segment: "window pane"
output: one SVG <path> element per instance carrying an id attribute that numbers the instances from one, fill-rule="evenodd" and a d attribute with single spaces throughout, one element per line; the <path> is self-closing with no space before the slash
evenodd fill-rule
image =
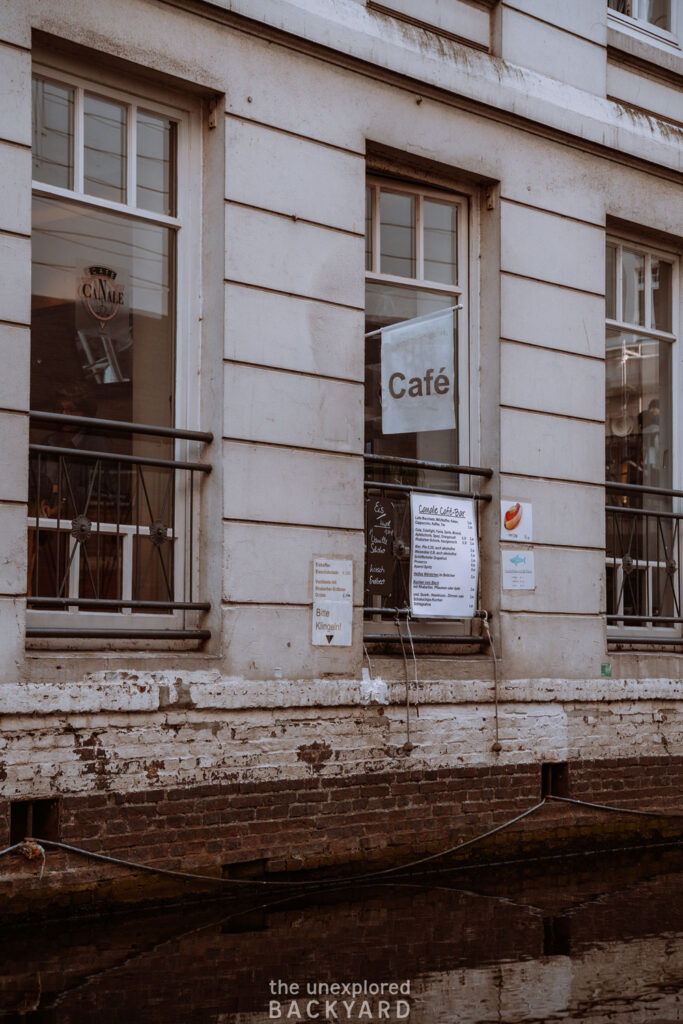
<path id="1" fill-rule="evenodd" d="M 645 259 L 644 255 L 632 252 L 624 249 L 622 253 L 623 310 L 622 315 L 624 322 L 645 326 L 644 317 L 644 299 Z"/>
<path id="2" fill-rule="evenodd" d="M 652 256 L 651 261 L 652 307 L 652 327 L 661 330 L 672 331 L 672 264 L 662 261 Z"/>
<path id="3" fill-rule="evenodd" d="M 457 284 L 457 207 L 448 204 L 425 200 L 423 205 L 424 227 L 424 279 L 447 284 Z"/>
<path id="4" fill-rule="evenodd" d="M 33 222 L 32 341 L 31 407 L 49 411 L 68 400 L 79 408 L 67 410 L 82 415 L 167 426 L 173 425 L 174 381 L 174 236 L 170 229 L 63 201 L 35 197 Z M 138 437 L 131 447 L 125 434 L 112 435 L 113 450 L 146 451 L 153 440 Z"/>
<path id="5" fill-rule="evenodd" d="M 69 189 L 73 188 L 73 144 L 74 90 L 38 79 L 33 79 L 33 178 L 50 185 Z"/>
<path id="6" fill-rule="evenodd" d="M 69 415 L 139 422 L 168 427 L 174 423 L 175 237 L 171 229 L 70 202 L 34 197 L 33 214 L 32 336 L 31 341 L 31 401 L 36 408 Z M 29 515 L 35 520 L 38 508 L 46 521 L 29 542 L 29 595 L 65 595 L 117 600 L 125 596 L 127 573 L 134 569 L 129 591 L 133 598 L 167 599 L 172 592 L 172 569 L 161 570 L 161 561 L 173 559 L 172 544 L 162 549 L 147 541 L 147 560 L 139 567 L 130 546 L 131 539 L 148 533 L 152 522 L 166 529 L 174 523 L 174 472 L 98 459 L 88 452 L 167 458 L 173 455 L 173 440 L 66 423 L 31 428 L 31 441 L 78 452 L 75 457 L 33 453 L 29 461 Z M 74 548 L 71 532 L 64 533 L 59 520 L 93 532 Z M 76 557 L 64 555 L 70 543 Z"/>
<path id="7" fill-rule="evenodd" d="M 606 249 L 606 281 L 605 285 L 606 295 L 606 317 L 612 319 L 617 319 L 616 302 L 616 248 L 609 244 Z"/>
<path id="8" fill-rule="evenodd" d="M 137 207 L 172 216 L 175 212 L 175 143 L 176 127 L 175 122 L 138 111 L 137 118 Z"/>
<path id="9" fill-rule="evenodd" d="M 608 479 L 653 486 L 672 486 L 672 418 L 671 411 L 672 375 L 671 343 L 641 337 L 634 333 L 607 330 L 606 357 L 606 470 Z"/>
<path id="10" fill-rule="evenodd" d="M 661 29 L 671 31 L 671 0 L 641 0 L 641 10 L 643 19 L 649 23 Z"/>
<path id="11" fill-rule="evenodd" d="M 381 272 L 404 277 L 415 277 L 415 197 L 386 192 L 381 192 L 380 201 L 381 260 L 380 265 Z"/>
<path id="12" fill-rule="evenodd" d="M 367 186 L 366 191 L 365 231 L 365 262 L 366 270 L 372 270 L 372 202 L 373 190 Z"/>
<path id="13" fill-rule="evenodd" d="M 88 194 L 104 199 L 122 203 L 126 201 L 127 111 L 123 105 L 98 97 L 86 94 L 84 101 L 84 191 Z"/>
<path id="14" fill-rule="evenodd" d="M 621 13 L 630 16 L 633 14 L 632 7 L 632 0 L 608 0 L 608 7 Z"/>
<path id="15" fill-rule="evenodd" d="M 457 447 L 455 430 L 440 430 L 395 434 L 383 434 L 382 427 L 381 383 L 381 335 L 375 335 L 366 339 L 365 400 L 365 450 L 369 453 L 391 455 L 455 464 Z M 422 289 L 418 290 L 369 282 L 366 292 L 366 332 L 451 307 L 456 297 Z M 452 479 L 439 472 L 421 470 L 412 472 L 409 482 L 433 486 L 446 482 L 452 488 Z M 454 364 L 457 374 L 457 344 L 454 336 Z M 457 397 L 457 380 L 453 384 L 453 394 Z M 437 374 L 440 367 L 433 367 Z"/>

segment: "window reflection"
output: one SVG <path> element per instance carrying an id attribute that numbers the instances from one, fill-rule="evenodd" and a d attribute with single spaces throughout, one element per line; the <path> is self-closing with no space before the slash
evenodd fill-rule
<path id="1" fill-rule="evenodd" d="M 629 323 L 645 326 L 644 312 L 645 280 L 645 256 L 639 253 L 631 252 L 625 249 L 622 253 L 623 321 Z"/>
<path id="2" fill-rule="evenodd" d="M 671 0 L 608 0 L 608 8 L 666 31 L 671 31 Z"/>
<path id="3" fill-rule="evenodd" d="M 372 240 L 373 218 L 372 204 L 373 194 L 372 190 L 366 186 L 365 230 L 365 266 L 366 270 L 372 270 Z"/>
<path id="4" fill-rule="evenodd" d="M 608 330 L 606 353 L 606 445 L 607 479 L 623 482 L 662 487 L 672 487 L 671 446 L 672 442 L 671 385 L 672 364 L 670 343 L 642 337 L 633 333 Z"/>
<path id="5" fill-rule="evenodd" d="M 173 424 L 174 324 L 174 300 L 173 287 L 174 235 L 168 228 L 63 201 L 38 197 L 34 198 L 32 317 L 32 360 L 31 407 L 51 412 L 58 392 L 76 388 L 88 401 L 88 416 L 169 426 Z"/>
<path id="6" fill-rule="evenodd" d="M 659 28 L 670 31 L 671 27 L 671 0 L 646 0 L 644 6 L 643 19 L 649 23 Z"/>
<path id="7" fill-rule="evenodd" d="M 651 264 L 652 312 L 652 327 L 658 330 L 672 331 L 672 264 L 652 257 Z"/>
<path id="8" fill-rule="evenodd" d="M 424 279 L 445 284 L 457 284 L 457 208 L 449 204 L 440 203 L 425 199 L 423 208 L 424 226 Z"/>
<path id="9" fill-rule="evenodd" d="M 90 195 L 107 200 L 126 203 L 127 111 L 126 106 L 86 93 L 84 100 L 84 191 Z"/>
<path id="10" fill-rule="evenodd" d="M 74 94 L 74 89 L 34 78 L 32 85 L 33 99 L 33 132 L 32 143 L 34 180 L 53 186 L 69 189 L 73 187 Z"/>
<path id="11" fill-rule="evenodd" d="M 436 430 L 411 433 L 384 434 L 382 428 L 381 375 L 381 336 L 377 334 L 366 339 L 365 397 L 365 449 L 367 453 L 398 456 L 435 462 L 457 463 L 457 430 Z M 417 290 L 370 282 L 366 290 L 366 333 L 386 326 L 452 307 L 455 301 L 453 296 L 424 289 Z M 434 486 L 446 476 L 430 471 L 410 471 L 412 475 L 411 482 Z M 401 470 L 402 478 L 406 478 L 406 470 Z M 452 390 L 457 395 L 457 381 Z M 457 352 L 456 339 L 453 350 Z M 453 362 L 457 368 L 457 356 Z"/>
<path id="12" fill-rule="evenodd" d="M 381 251 L 380 272 L 403 277 L 414 277 L 416 272 L 415 253 L 415 200 L 413 196 L 402 195 L 382 191 L 380 195 L 380 217 Z"/>
<path id="13" fill-rule="evenodd" d="M 175 215 L 174 202 L 175 190 L 172 178 L 172 170 L 175 165 L 176 125 L 169 120 L 139 111 L 137 117 L 137 206 L 144 209 L 168 215 Z"/>
<path id="14" fill-rule="evenodd" d="M 608 245 L 606 249 L 606 317 L 614 320 L 617 316 L 616 305 L 616 248 L 612 245 Z"/>

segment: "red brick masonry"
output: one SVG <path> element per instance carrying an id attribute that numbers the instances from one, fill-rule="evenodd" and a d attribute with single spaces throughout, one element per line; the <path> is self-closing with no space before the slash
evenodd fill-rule
<path id="1" fill-rule="evenodd" d="M 450 847 L 502 823 L 534 805 L 541 799 L 541 765 L 535 764 L 429 770 L 411 769 L 340 778 L 313 771 L 311 777 L 265 782 L 221 783 L 178 789 L 66 796 L 59 798 L 59 840 L 65 843 L 149 865 L 226 876 L 249 876 L 360 864 L 366 868 L 393 864 Z M 28 861 L 14 852 L 0 860 L 0 915 L 35 904 L 76 904 L 177 894 L 177 883 L 156 883 L 155 876 L 134 874 L 127 870 L 56 850 L 48 850 L 42 880 L 39 861 Z M 683 832 L 683 819 L 668 822 L 587 811 L 554 802 L 493 840 L 468 848 L 468 859 L 480 860 L 545 849 L 605 846 L 616 839 L 669 836 Z M 568 795 L 577 799 L 648 811 L 683 812 L 683 756 L 570 762 L 568 774 Z M 10 803 L 0 802 L 0 848 L 9 844 Z"/>

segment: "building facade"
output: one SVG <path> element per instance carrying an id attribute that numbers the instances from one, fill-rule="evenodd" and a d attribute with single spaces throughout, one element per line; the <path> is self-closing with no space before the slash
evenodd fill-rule
<path id="1" fill-rule="evenodd" d="M 2 208 L 0 218 L 3 463 L 0 502 L 0 844 L 31 834 L 151 864 L 212 872 L 293 870 L 353 861 L 388 861 L 463 839 L 531 807 L 546 792 L 647 810 L 680 808 L 683 778 L 680 547 L 683 487 L 681 315 L 683 4 L 680 0 L 385 0 L 92 0 L 8 0 L 0 11 Z M 108 883 L 112 871 L 53 850 L 47 876 L 15 857 L 0 883 L 20 903 L 30 893 Z"/>

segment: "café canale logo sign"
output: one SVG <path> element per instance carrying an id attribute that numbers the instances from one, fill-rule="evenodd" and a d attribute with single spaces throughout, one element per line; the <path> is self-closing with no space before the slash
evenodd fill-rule
<path id="1" fill-rule="evenodd" d="M 455 380 L 453 330 L 453 309 L 411 319 L 381 330 L 381 378 L 382 434 L 407 433 L 455 428 Z"/>
<path id="2" fill-rule="evenodd" d="M 101 328 L 115 317 L 124 300 L 124 290 L 123 285 L 117 282 L 117 272 L 109 267 L 94 265 L 88 267 L 79 289 L 81 299 L 89 314 L 99 322 Z"/>

